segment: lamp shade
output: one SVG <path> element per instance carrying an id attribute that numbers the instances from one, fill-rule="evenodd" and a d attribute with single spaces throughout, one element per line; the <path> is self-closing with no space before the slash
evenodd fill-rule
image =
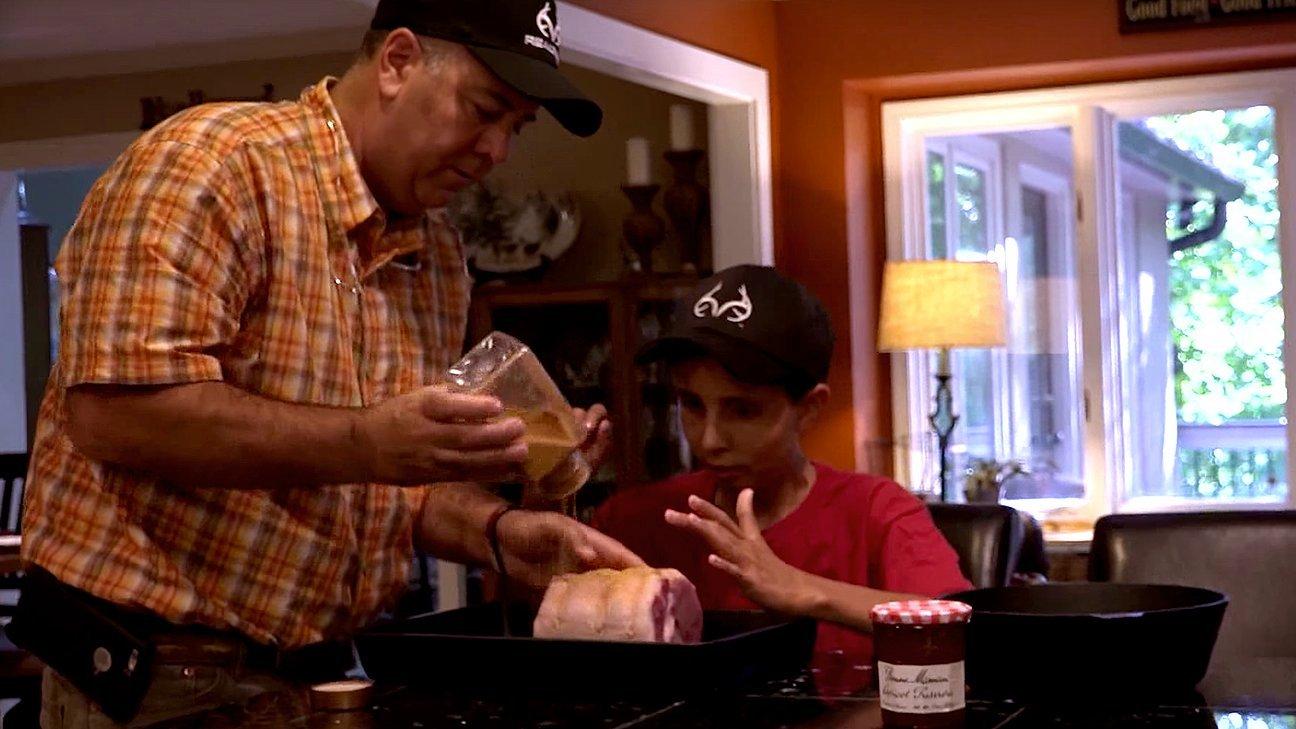
<path id="1" fill-rule="evenodd" d="M 998 268 L 995 263 L 939 260 L 889 261 L 884 267 L 878 339 L 879 351 L 965 347 L 992 347 L 1004 345 L 1006 339 L 1003 289 Z"/>

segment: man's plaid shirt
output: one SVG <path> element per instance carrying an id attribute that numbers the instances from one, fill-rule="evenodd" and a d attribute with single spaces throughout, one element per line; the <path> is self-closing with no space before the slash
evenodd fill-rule
<path id="1" fill-rule="evenodd" d="M 57 261 L 62 290 L 61 350 L 40 414 L 24 520 L 23 556 L 68 583 L 122 605 L 146 609 L 172 621 L 236 630 L 258 641 L 291 647 L 346 635 L 373 618 L 403 591 L 412 553 L 412 526 L 424 492 L 372 484 L 276 489 L 276 483 L 238 484 L 243 490 L 200 488 L 160 480 L 91 460 L 74 448 L 66 428 L 65 389 L 86 383 L 157 386 L 220 380 L 267 399 L 354 409 L 430 384 L 461 353 L 470 289 L 458 236 L 434 215 L 399 224 L 387 221 L 363 180 L 323 80 L 292 103 L 207 105 L 184 112 L 141 137 L 94 185 Z"/>

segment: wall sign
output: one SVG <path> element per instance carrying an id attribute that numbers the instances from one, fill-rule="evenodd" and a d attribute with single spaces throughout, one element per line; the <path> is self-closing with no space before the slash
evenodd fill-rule
<path id="1" fill-rule="evenodd" d="M 1116 0 L 1122 33 L 1215 25 L 1239 22 L 1259 22 L 1286 19 L 1296 19 L 1296 0 Z"/>

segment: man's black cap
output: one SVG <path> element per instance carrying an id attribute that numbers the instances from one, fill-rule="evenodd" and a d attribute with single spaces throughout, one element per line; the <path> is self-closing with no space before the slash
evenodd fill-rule
<path id="1" fill-rule="evenodd" d="M 678 302 L 674 321 L 668 333 L 644 346 L 637 357 L 639 362 L 689 357 L 701 353 L 714 359 L 741 381 L 753 384 L 783 384 L 807 389 L 827 379 L 834 341 L 830 319 L 821 302 L 801 285 L 769 267 L 742 264 L 719 272 L 704 280 Z"/>
<path id="2" fill-rule="evenodd" d="M 379 0 L 370 28 L 374 30 L 393 30 L 406 27 L 417 34 L 461 44 L 503 81 L 520 93 L 533 99 L 552 114 L 567 130 L 579 136 L 591 136 L 602 125 L 602 109 L 558 71 L 561 41 L 556 2 L 552 0 Z"/>

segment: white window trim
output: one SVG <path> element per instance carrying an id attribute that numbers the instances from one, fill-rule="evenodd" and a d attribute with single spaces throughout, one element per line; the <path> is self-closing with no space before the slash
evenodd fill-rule
<path id="1" fill-rule="evenodd" d="M 1203 508 L 1202 501 L 1183 497 L 1141 496 L 1125 500 L 1121 506 L 1121 513 L 1172 512 L 1180 512 L 1184 513 L 1223 509 L 1236 510 L 1284 510 L 1290 508 L 1288 501 L 1274 497 L 1270 498 L 1238 499 L 1211 499 L 1209 509 Z"/>
<path id="2" fill-rule="evenodd" d="M 1136 425 L 1114 417 L 1122 397 L 1121 350 L 1125 335 L 1104 336 L 1102 322 L 1114 320 L 1120 304 L 1116 249 L 1119 210 L 1104 216 L 1118 187 L 1114 137 L 1114 121 L 1207 108 L 1235 108 L 1264 104 L 1275 108 L 1275 142 L 1278 150 L 1296 150 L 1296 69 L 1103 84 L 886 103 L 882 110 L 888 258 L 921 258 L 925 236 L 923 138 L 1068 126 L 1074 138 L 1077 215 L 1077 268 L 1080 284 L 1086 410 L 1085 460 L 1086 500 L 1072 515 L 1088 522 L 1121 506 L 1115 499 L 1129 478 L 1123 434 Z M 1288 396 L 1286 407 L 1288 454 L 1296 454 L 1296 345 L 1296 281 L 1296 212 L 1280 216 L 1279 233 L 1283 271 L 1285 339 L 1284 364 Z M 930 406 L 924 397 L 916 355 L 892 355 L 893 411 L 896 443 L 910 443 Z M 911 449 L 897 455 L 896 474 L 905 481 L 922 472 L 922 453 Z M 1296 191 L 1296 154 L 1280 154 L 1277 173 L 1280 189 Z M 1288 457 L 1288 506 L 1296 507 L 1296 458 Z M 1201 509 L 1263 507 L 1254 503 L 1213 501 L 1197 506 Z M 1082 282 L 1106 280 L 1101 297 Z M 1123 505 L 1124 510 L 1140 505 L 1137 499 Z"/>
<path id="3" fill-rule="evenodd" d="M 1051 271 L 1075 271 L 1075 221 L 1072 208 L 1075 197 L 1070 177 L 1059 165 L 1063 162 L 1049 159 L 1040 154 L 1013 145 L 1005 150 L 1007 232 L 1023 231 L 1020 197 L 1025 186 L 1035 189 L 1046 195 L 1050 248 L 1048 253 Z M 1068 344 L 1065 377 L 1078 402 L 1083 397 L 1082 372 L 1078 353 L 1080 349 L 1080 314 L 1073 305 L 1069 305 L 1063 338 Z M 1013 450 L 1021 451 L 1028 445 L 1029 427 L 1019 420 L 1012 422 Z M 1024 383 L 1013 382 L 1011 413 L 1024 415 L 1026 395 Z M 1068 432 L 1079 436 L 1083 431 L 1083 413 L 1077 408 L 1070 411 Z M 1007 250 L 1005 258 L 1005 283 L 1010 287 L 1018 278 L 1008 267 L 1016 263 L 1015 251 Z M 1069 303 L 1074 301 L 1074 282 L 1057 279 L 1058 284 L 1067 286 L 1058 296 Z M 1083 461 L 1083 439 L 1072 454 L 1078 467 Z M 1062 477 L 1074 479 L 1078 474 L 1066 473 Z M 1076 500 L 1066 499 L 1069 504 Z"/>
<path id="4" fill-rule="evenodd" d="M 927 204 L 926 155 L 929 137 L 963 137 L 990 132 L 1021 131 L 1073 126 L 1074 109 L 1063 105 L 1026 109 L 1007 116 L 994 109 L 989 113 L 955 110 L 951 113 L 902 114 L 908 105 L 929 106 L 931 101 L 883 104 L 884 157 L 888 255 L 892 259 L 917 259 L 927 256 Z M 931 410 L 933 396 L 931 358 L 925 351 L 891 355 L 894 442 L 902 445 L 930 441 L 930 428 L 924 415 Z M 909 447 L 897 449 L 895 469 L 897 479 L 916 488 L 926 487 L 919 483 L 928 470 L 929 449 Z M 947 230 L 957 221 L 947 189 Z M 991 230 L 992 241 L 1000 241 L 995 250 L 1002 256 L 1002 228 L 1001 224 L 997 230 Z M 997 191 L 993 209 L 1002 210 L 1002 202 Z M 946 157 L 947 177 L 953 173 L 952 160 Z"/>

